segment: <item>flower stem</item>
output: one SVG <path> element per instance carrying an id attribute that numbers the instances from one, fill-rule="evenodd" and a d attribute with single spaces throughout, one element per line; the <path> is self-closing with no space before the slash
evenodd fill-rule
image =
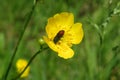
<path id="1" fill-rule="evenodd" d="M 8 76 L 10 70 L 13 63 L 13 61 L 15 57 L 16 54 L 21 42 L 26 29 L 31 18 L 36 6 L 37 2 L 37 0 L 34 5 L 33 5 L 31 10 L 25 23 L 22 31 L 18 41 L 17 44 L 17 46 L 16 46 L 10 61 L 8 67 L 4 76 L 3 75 L 3 80 L 7 80 L 7 76 Z"/>
<path id="2" fill-rule="evenodd" d="M 42 49 L 41 49 L 34 54 L 31 58 L 26 66 L 22 72 L 17 76 L 13 79 L 11 80 L 17 80 L 24 72 L 27 68 L 32 62 L 38 54 L 47 49 L 49 47 Z"/>

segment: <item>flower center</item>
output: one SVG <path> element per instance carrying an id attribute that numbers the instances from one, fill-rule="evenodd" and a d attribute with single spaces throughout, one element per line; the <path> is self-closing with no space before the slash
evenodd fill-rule
<path id="1" fill-rule="evenodd" d="M 54 38 L 53 41 L 55 44 L 62 38 L 65 32 L 64 30 L 60 30 Z"/>

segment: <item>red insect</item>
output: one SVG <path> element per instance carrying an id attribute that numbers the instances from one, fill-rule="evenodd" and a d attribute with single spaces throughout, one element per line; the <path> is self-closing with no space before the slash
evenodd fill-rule
<path id="1" fill-rule="evenodd" d="M 65 32 L 64 30 L 60 30 L 54 38 L 53 40 L 55 44 L 62 38 Z"/>

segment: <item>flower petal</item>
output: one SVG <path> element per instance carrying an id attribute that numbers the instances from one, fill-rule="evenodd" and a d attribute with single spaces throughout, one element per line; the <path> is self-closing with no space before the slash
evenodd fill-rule
<path id="1" fill-rule="evenodd" d="M 45 36 L 43 36 L 43 38 L 49 47 L 56 52 L 58 51 L 56 50 L 58 50 L 56 45 L 55 45 L 53 41 L 52 41 L 48 38 Z"/>
<path id="2" fill-rule="evenodd" d="M 58 50 L 58 56 L 63 57 L 61 58 L 67 59 L 73 57 L 74 53 L 74 51 L 67 45 L 63 43 L 62 43 L 58 45 L 57 44 Z"/>
<path id="3" fill-rule="evenodd" d="M 27 61 L 23 59 L 19 59 L 16 63 L 17 72 L 20 73 L 22 72 L 28 63 Z M 26 70 L 24 72 L 20 77 L 23 78 L 28 76 L 30 70 L 30 66 L 28 66 Z"/>
<path id="4" fill-rule="evenodd" d="M 74 53 L 72 49 L 66 44 L 64 43 L 57 44 L 55 45 L 52 41 L 51 42 L 49 38 L 48 40 L 48 38 L 44 36 L 45 37 L 43 37 L 45 41 L 51 49 L 55 51 L 56 52 L 58 52 L 58 56 L 63 57 L 61 58 L 67 59 L 73 57 Z"/>
<path id="5" fill-rule="evenodd" d="M 49 38 L 53 40 L 57 33 L 58 33 L 59 29 L 58 27 L 57 29 L 57 25 L 54 23 L 56 22 L 54 18 L 52 17 L 48 19 L 48 24 L 47 22 L 46 30 L 48 37 Z"/>
<path id="6" fill-rule="evenodd" d="M 78 44 L 82 41 L 84 33 L 83 34 L 82 24 L 81 23 L 77 23 L 73 25 L 70 29 L 64 36 L 63 41 L 67 42 L 68 44 L 72 43 L 73 44 Z"/>
<path id="7" fill-rule="evenodd" d="M 56 14 L 55 16 L 48 19 L 48 22 L 46 27 L 46 31 L 48 35 L 48 37 L 53 39 L 60 30 L 64 30 L 65 31 L 69 30 L 72 25 L 73 25 L 74 21 L 74 17 L 72 13 L 63 12 L 59 14 Z"/>

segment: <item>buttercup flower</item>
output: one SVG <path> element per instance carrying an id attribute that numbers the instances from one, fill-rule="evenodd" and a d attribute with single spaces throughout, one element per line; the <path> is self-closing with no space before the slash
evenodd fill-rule
<path id="1" fill-rule="evenodd" d="M 29 63 L 27 61 L 23 59 L 19 59 L 16 63 L 17 72 L 20 73 L 22 72 L 27 65 Z M 20 77 L 23 78 L 28 76 L 30 69 L 30 67 L 27 67 L 27 68 L 24 72 Z"/>
<path id="2" fill-rule="evenodd" d="M 54 16 L 49 18 L 48 21 L 46 28 L 46 30 L 47 36 L 45 36 L 43 37 L 45 41 L 51 49 L 58 53 L 58 56 L 63 57 L 61 58 L 67 59 L 73 57 L 74 53 L 74 52 L 71 48 L 72 44 L 78 44 L 82 41 L 83 37 L 83 33 L 82 24 L 80 23 L 75 23 L 74 25 L 74 17 L 72 13 L 62 12 L 62 13 L 54 15 Z"/>

